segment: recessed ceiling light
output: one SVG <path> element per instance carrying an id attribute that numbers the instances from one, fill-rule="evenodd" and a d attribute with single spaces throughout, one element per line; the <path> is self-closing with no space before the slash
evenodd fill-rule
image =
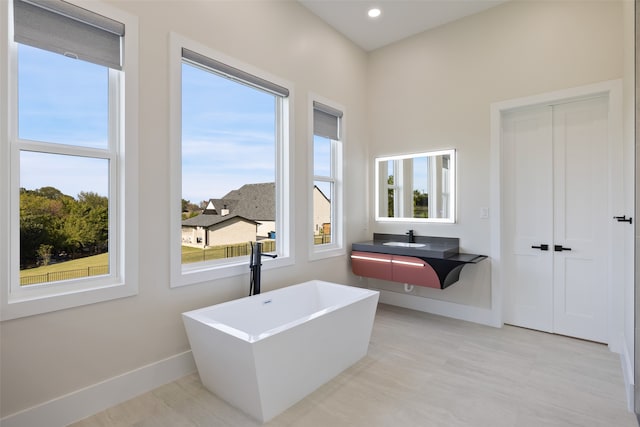
<path id="1" fill-rule="evenodd" d="M 371 18 L 376 18 L 380 16 L 381 14 L 381 10 L 378 8 L 372 8 L 368 10 L 368 16 Z"/>

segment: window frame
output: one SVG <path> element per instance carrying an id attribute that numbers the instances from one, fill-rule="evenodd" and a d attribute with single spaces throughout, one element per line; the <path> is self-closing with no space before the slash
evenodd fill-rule
<path id="1" fill-rule="evenodd" d="M 109 139 L 109 154 L 105 155 L 105 150 L 18 139 L 17 99 L 17 44 L 13 39 L 13 1 L 6 1 L 0 7 L 0 20 L 8 24 L 0 36 L 0 132 L 6 139 L 0 146 L 0 167 L 3 171 L 0 181 L 0 191 L 9 197 L 0 197 L 0 235 L 8 236 L 0 246 L 0 288 L 0 320 L 13 319 L 135 295 L 138 291 L 138 180 L 137 175 L 138 153 L 138 99 L 137 90 L 138 68 L 138 22 L 136 17 L 100 2 L 85 2 L 70 0 L 72 4 L 123 23 L 128 30 L 123 42 L 124 65 L 121 71 L 109 70 L 109 132 L 114 136 Z M 19 288 L 19 245 L 20 235 L 19 220 L 20 152 L 25 149 L 54 154 L 66 154 L 109 159 L 109 207 L 110 271 L 109 275 L 32 285 L 26 288 Z"/>
<path id="2" fill-rule="evenodd" d="M 394 159 L 390 161 L 393 166 L 393 184 L 389 184 L 388 181 L 389 174 L 387 173 L 385 177 L 381 177 L 381 184 L 383 181 L 386 189 L 385 195 L 386 193 L 385 205 L 388 206 L 389 200 L 389 191 L 391 191 L 393 195 L 393 217 L 389 218 L 401 218 L 404 210 L 403 198 L 398 196 L 403 190 L 402 184 L 404 180 L 403 166 L 401 161 Z"/>
<path id="3" fill-rule="evenodd" d="M 293 133 L 293 123 L 292 117 L 294 92 L 293 85 L 287 81 L 179 34 L 171 32 L 169 37 L 170 99 L 170 204 L 172 208 L 170 214 L 170 287 L 173 288 L 208 282 L 213 280 L 249 274 L 249 257 L 245 256 L 213 261 L 183 265 L 181 261 L 181 245 L 182 155 L 182 78 L 183 48 L 270 82 L 285 88 L 289 91 L 289 96 L 276 103 L 278 107 L 275 116 L 280 118 L 276 128 L 276 211 L 277 259 L 264 258 L 262 269 L 267 270 L 293 265 L 295 261 L 294 250 L 294 229 L 291 224 L 293 216 L 293 206 L 291 186 L 293 147 L 290 143 L 290 137 Z"/>
<path id="4" fill-rule="evenodd" d="M 457 149 L 452 148 L 400 155 L 374 157 L 373 162 L 376 187 L 374 191 L 375 222 L 414 222 L 436 224 L 453 224 L 457 222 L 457 171 Z M 447 201 L 449 216 L 445 218 L 413 218 L 413 206 L 405 193 L 413 191 L 412 167 L 408 168 L 404 166 L 404 161 L 418 157 L 429 157 L 449 154 L 449 165 L 447 179 L 448 192 Z M 383 198 L 382 193 L 383 188 L 388 195 L 388 190 L 394 190 L 394 217 L 380 216 L 381 210 L 385 205 L 384 211 L 388 213 L 388 196 Z M 388 172 L 384 177 L 379 166 L 383 162 L 392 162 L 394 170 L 394 185 L 387 184 Z"/>
<path id="5" fill-rule="evenodd" d="M 308 97 L 308 139 L 309 143 L 308 156 L 308 221 L 308 245 L 309 259 L 312 261 L 341 256 L 346 254 L 344 243 L 346 234 L 344 216 L 344 172 L 343 161 L 346 136 L 346 112 L 343 106 L 311 92 Z M 331 177 L 315 176 L 314 149 L 314 103 L 319 103 L 341 112 L 343 116 L 338 118 L 339 140 L 331 140 Z M 334 198 L 331 202 L 331 217 L 332 239 L 331 243 L 315 245 L 314 240 L 314 208 L 313 191 L 316 181 L 334 183 Z"/>

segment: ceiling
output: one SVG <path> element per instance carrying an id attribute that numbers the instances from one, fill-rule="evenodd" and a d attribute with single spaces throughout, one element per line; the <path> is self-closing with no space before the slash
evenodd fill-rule
<path id="1" fill-rule="evenodd" d="M 482 11 L 503 3 L 508 0 L 297 0 L 304 6 L 341 33 L 365 50 L 370 51 L 427 30 Z M 366 13 L 372 6 L 380 9 L 382 13 L 378 18 L 369 18 Z"/>

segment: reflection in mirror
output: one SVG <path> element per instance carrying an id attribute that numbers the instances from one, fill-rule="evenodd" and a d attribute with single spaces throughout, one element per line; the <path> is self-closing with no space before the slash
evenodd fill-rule
<path id="1" fill-rule="evenodd" d="M 442 222 L 455 223 L 455 149 L 414 154 L 376 158 L 375 162 L 376 182 L 376 220 L 381 221 Z"/>

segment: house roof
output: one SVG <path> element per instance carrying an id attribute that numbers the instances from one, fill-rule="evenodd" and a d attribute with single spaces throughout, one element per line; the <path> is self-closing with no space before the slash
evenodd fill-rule
<path id="1" fill-rule="evenodd" d="M 316 191 L 329 202 L 330 202 L 330 200 L 328 196 L 324 194 L 324 192 L 316 185 L 314 185 L 314 191 Z"/>
<path id="2" fill-rule="evenodd" d="M 182 225 L 196 227 L 207 227 L 238 217 L 251 222 L 264 221 L 275 221 L 275 183 L 260 183 L 256 184 L 246 184 L 236 190 L 232 190 L 221 199 L 210 199 L 207 206 L 200 215 L 187 219 L 182 221 Z M 227 215 L 222 215 L 223 208 L 229 211 Z"/>
<path id="3" fill-rule="evenodd" d="M 238 202 L 237 200 L 213 199 L 209 199 L 206 208 L 201 212 L 204 214 L 222 215 L 222 210 L 226 209 L 230 212 L 237 213 L 236 209 Z"/>
<path id="4" fill-rule="evenodd" d="M 256 221 L 275 221 L 275 183 L 269 183 L 247 184 L 236 190 L 232 190 L 219 201 L 230 206 L 234 206 L 233 209 L 229 207 L 231 213 L 234 213 Z"/>
<path id="5" fill-rule="evenodd" d="M 207 228 L 212 226 L 232 219 L 237 218 L 246 222 L 257 224 L 257 222 L 243 217 L 239 215 L 230 214 L 224 216 L 220 215 L 206 214 L 201 214 L 196 216 L 182 221 L 182 226 L 197 227 L 202 227 Z"/>

